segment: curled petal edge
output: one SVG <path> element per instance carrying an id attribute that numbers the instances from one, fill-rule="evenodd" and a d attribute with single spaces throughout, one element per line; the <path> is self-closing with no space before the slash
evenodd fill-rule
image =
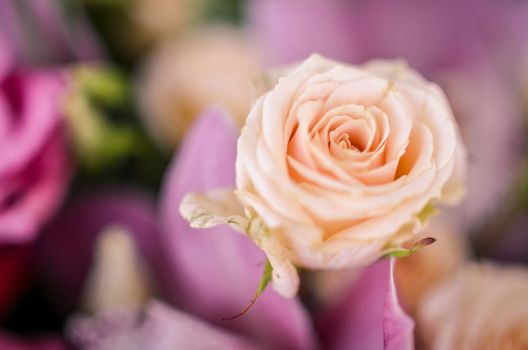
<path id="1" fill-rule="evenodd" d="M 223 224 L 231 226 L 236 230 L 249 236 L 266 254 L 272 267 L 272 284 L 275 291 L 284 297 L 291 298 L 297 294 L 300 282 L 297 270 L 286 254 L 276 238 L 271 235 L 269 230 L 260 218 L 247 215 L 237 198 L 233 189 L 218 189 L 202 193 L 189 193 L 183 199 L 180 205 L 180 213 L 190 224 L 194 228 L 207 228 Z"/>

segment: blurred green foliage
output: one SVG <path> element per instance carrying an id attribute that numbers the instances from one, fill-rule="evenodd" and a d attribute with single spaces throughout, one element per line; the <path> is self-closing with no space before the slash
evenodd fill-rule
<path id="1" fill-rule="evenodd" d="M 119 70 L 107 66 L 89 65 L 80 65 L 71 71 L 71 91 L 66 103 L 66 109 L 71 138 L 80 171 L 79 176 L 81 182 L 133 182 L 157 188 L 160 183 L 164 170 L 168 162 L 168 155 L 163 155 L 144 132 L 137 118 L 127 79 Z"/>

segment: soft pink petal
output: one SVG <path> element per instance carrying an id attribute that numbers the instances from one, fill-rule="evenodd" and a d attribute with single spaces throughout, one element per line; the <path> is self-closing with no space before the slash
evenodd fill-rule
<path id="1" fill-rule="evenodd" d="M 10 132 L 0 140 L 0 157 L 2 161 L 0 165 L 0 176 L 15 172 L 30 161 L 49 138 L 53 132 L 62 122 L 62 105 L 66 90 L 63 73 L 59 71 L 52 71 L 48 72 L 34 72 L 28 73 L 14 72 L 4 81 L 0 82 L 0 93 L 10 101 L 11 123 Z"/>
<path id="2" fill-rule="evenodd" d="M 274 0 L 251 0 L 248 7 L 249 24 L 270 55 L 269 60 L 274 63 L 282 63 L 301 60 L 314 51 L 340 60 L 358 63 L 372 57 L 393 58 L 402 57 L 409 61 L 412 66 L 422 69 L 428 69 L 453 63 L 466 58 L 468 54 L 475 52 L 481 53 L 481 40 L 477 25 L 482 13 L 487 12 L 488 4 L 483 5 L 477 1 L 464 1 L 446 0 L 441 2 L 432 0 L 414 1 L 396 1 L 392 0 L 370 1 L 339 1 L 317 0 L 294 1 Z"/>
<path id="3" fill-rule="evenodd" d="M 13 62 L 13 54 L 5 38 L 0 33 L 0 82 L 3 81 L 9 70 L 10 69 Z M 1 6 L 0 9 L 1 11 Z"/>
<path id="4" fill-rule="evenodd" d="M 303 59 L 315 52 L 337 59 L 348 61 L 356 60 L 358 56 L 355 47 L 360 39 L 348 30 L 350 19 L 348 15 L 353 6 L 347 2 L 343 1 L 313 0 L 295 1 L 273 0 L 251 0 L 248 7 L 249 11 L 250 28 L 264 47 L 268 55 L 267 60 L 272 63 L 285 63 Z"/>
<path id="5" fill-rule="evenodd" d="M 62 105 L 65 89 L 62 72 L 54 71 L 48 72 L 10 72 L 6 78 L 0 82 L 0 129 L 2 136 L 0 140 L 0 201 L 2 209 L 0 211 L 0 242 L 23 242 L 31 239 L 55 212 L 62 201 L 69 180 L 70 166 L 66 148 L 65 135 L 62 119 Z"/>
<path id="6" fill-rule="evenodd" d="M 376 263 L 365 269 L 360 278 L 354 281 L 349 293 L 346 293 L 344 298 L 333 306 L 332 311 L 323 317 L 320 328 L 324 346 L 329 349 L 343 349 L 396 350 L 413 349 L 413 334 L 414 322 L 406 315 L 398 304 L 392 271 L 392 262 L 387 259 Z"/>
<path id="7" fill-rule="evenodd" d="M 102 350 L 106 349 L 119 350 L 141 349 L 158 350 L 178 349 L 195 350 L 207 349 L 228 350 L 255 350 L 260 348 L 248 339 L 236 334 L 208 324 L 202 320 L 172 308 L 164 303 L 154 301 L 147 305 L 145 312 L 138 316 L 126 313 L 122 314 L 109 314 L 97 317 L 93 319 L 77 318 L 70 323 L 69 332 L 75 343 L 83 349 L 90 350 Z"/>
<path id="8" fill-rule="evenodd" d="M 258 340 L 262 344 L 276 348 L 309 349 L 314 347 L 313 337 L 307 316 L 298 301 L 283 299 L 269 288 L 258 300 L 253 308 L 241 318 L 231 321 L 220 321 L 222 317 L 232 316 L 246 306 L 256 290 L 266 256 L 246 237 L 228 227 L 219 227 L 204 230 L 192 229 L 180 215 L 178 209 L 182 198 L 188 191 L 202 191 L 222 187 L 234 187 L 237 131 L 222 112 L 211 108 L 202 115 L 191 130 L 166 176 L 163 192 L 161 220 L 164 230 L 164 245 L 171 266 L 165 275 L 168 299 L 180 309 L 194 314 L 220 326 L 239 331 Z"/>
<path id="9" fill-rule="evenodd" d="M 0 31 L 13 49 L 19 63 L 53 63 L 69 61 L 100 59 L 103 55 L 103 51 L 87 19 L 83 6 L 65 6 L 62 2 L 46 0 L 22 0 L 18 1 L 0 1 Z"/>
<path id="10" fill-rule="evenodd" d="M 0 242 L 24 242 L 30 240 L 48 220 L 61 204 L 69 181 L 70 170 L 67 158 L 65 143 L 58 131 L 50 142 L 37 152 L 35 158 L 26 168 L 22 170 L 11 179 L 4 180 L 4 186 L 0 185 L 0 192 L 3 189 L 14 190 L 7 195 L 18 196 L 15 202 L 3 209 L 0 213 Z"/>

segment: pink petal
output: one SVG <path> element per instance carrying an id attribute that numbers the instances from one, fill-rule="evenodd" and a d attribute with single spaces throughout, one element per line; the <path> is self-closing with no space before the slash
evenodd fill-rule
<path id="1" fill-rule="evenodd" d="M 428 69 L 461 61 L 469 53 L 481 54 L 481 40 L 477 21 L 491 4 L 472 1 L 463 2 L 449 0 L 441 1 L 395 1 L 389 0 L 356 2 L 350 1 L 307 0 L 303 1 L 265 0 L 250 0 L 248 4 L 250 26 L 265 49 L 272 56 L 267 59 L 274 63 L 284 63 L 300 60 L 315 52 L 340 60 L 358 63 L 372 57 L 402 57 L 409 61 L 412 66 L 422 69 Z"/>
<path id="2" fill-rule="evenodd" d="M 0 82 L 0 93 L 10 101 L 12 105 L 10 118 L 11 124 L 10 132 L 0 140 L 0 156 L 2 160 L 0 164 L 0 177 L 18 170 L 28 163 L 52 136 L 53 131 L 62 123 L 62 106 L 65 90 L 64 75 L 59 71 L 49 72 L 26 73 L 14 72 L 4 81 Z"/>
<path id="3" fill-rule="evenodd" d="M 37 152 L 34 160 L 11 179 L 4 180 L 5 187 L 0 184 L 0 196 L 3 189 L 18 189 L 13 192 L 17 197 L 15 202 L 0 211 L 0 242 L 24 242 L 33 238 L 54 213 L 62 202 L 68 183 L 70 171 L 65 146 L 61 135 L 56 132 L 47 145 Z"/>
<path id="4" fill-rule="evenodd" d="M 69 164 L 61 118 L 61 104 L 65 89 L 62 72 L 19 73 L 15 71 L 0 83 L 0 127 L 2 135 L 0 139 L 0 202 L 2 206 L 0 213 L 0 242 L 23 242 L 31 239 L 55 212 L 62 201 L 69 179 Z"/>
<path id="5" fill-rule="evenodd" d="M 53 63 L 69 61 L 100 59 L 103 55 L 103 51 L 96 39 L 95 33 L 91 29 L 83 7 L 79 6 L 67 7 L 60 2 L 54 1 L 24 0 L 22 5 L 9 1 L 0 1 L 0 31 L 12 48 L 18 62 L 22 64 L 31 63 Z"/>
<path id="6" fill-rule="evenodd" d="M 337 59 L 348 61 L 356 60 L 358 56 L 357 47 L 360 37 L 349 30 L 351 20 L 349 15 L 354 6 L 348 2 L 342 1 L 309 0 L 299 1 L 268 0 L 250 0 L 248 4 L 250 28 L 254 33 L 268 55 L 267 60 L 271 63 L 285 63 L 304 59 L 315 52 Z"/>
<path id="7" fill-rule="evenodd" d="M 386 259 L 366 268 L 359 279 L 355 280 L 349 292 L 345 294 L 345 298 L 333 306 L 329 314 L 324 315 L 321 324 L 321 334 L 325 348 L 334 349 L 343 349 L 396 350 L 413 349 L 413 333 L 414 323 L 411 318 L 404 313 L 398 303 L 393 277 L 393 262 Z"/>
<path id="8" fill-rule="evenodd" d="M 255 350 L 260 348 L 244 337 L 217 327 L 212 326 L 197 318 L 174 309 L 162 302 L 151 302 L 146 308 L 146 312 L 139 317 L 129 313 L 103 315 L 93 319 L 76 318 L 70 324 L 70 336 L 81 349 L 92 350 L 112 349 L 117 350 L 140 349 L 158 350 L 171 349 L 187 349 L 191 350 L 208 349 L 229 350 L 233 349 L 242 350 Z"/>
<path id="9" fill-rule="evenodd" d="M 203 113 L 187 136 L 179 153 L 168 172 L 163 189 L 161 221 L 164 228 L 164 244 L 169 262 L 165 283 L 169 293 L 167 298 L 180 309 L 194 314 L 220 326 L 236 330 L 255 338 L 261 343 L 274 348 L 309 349 L 314 347 L 313 334 L 306 314 L 297 299 L 285 300 L 269 288 L 246 315 L 234 321 L 223 321 L 219 319 L 235 314 L 248 304 L 255 291 L 262 273 L 265 256 L 248 238 L 227 227 L 218 227 L 205 230 L 191 229 L 188 224 L 179 214 L 179 207 L 182 197 L 190 191 L 201 191 L 222 187 L 234 187 L 237 131 L 222 112 L 216 109 L 210 109 Z"/>
<path id="10" fill-rule="evenodd" d="M 9 71 L 13 62 L 13 54 L 5 38 L 0 34 L 0 82 L 4 80 L 5 77 Z M 0 5 L 0 10 L 2 9 Z"/>

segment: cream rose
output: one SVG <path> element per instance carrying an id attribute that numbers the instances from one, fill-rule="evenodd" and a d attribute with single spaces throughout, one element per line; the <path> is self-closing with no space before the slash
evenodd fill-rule
<path id="1" fill-rule="evenodd" d="M 462 180 L 465 166 L 465 153 L 451 109 L 441 89 L 436 85 L 427 81 L 400 61 L 375 61 L 359 66 L 347 65 L 314 55 L 278 81 L 274 88 L 259 98 L 251 110 L 238 142 L 236 198 L 243 209 L 243 215 L 234 215 L 235 204 L 226 205 L 226 192 L 189 196 L 182 204 L 182 212 L 194 226 L 210 226 L 221 222 L 241 227 L 266 253 L 273 268 L 274 288 L 285 296 L 295 295 L 299 282 L 295 266 L 316 269 L 366 266 L 391 250 L 400 247 L 422 228 L 434 204 L 439 201 L 455 201 L 463 192 Z"/>
<path id="2" fill-rule="evenodd" d="M 264 91 L 260 86 L 252 85 L 253 81 L 258 81 L 260 69 L 258 49 L 252 45 L 243 32 L 232 27 L 216 25 L 192 31 L 177 40 L 167 41 L 155 50 L 143 66 L 136 85 L 138 99 L 145 125 L 159 143 L 169 149 L 174 149 L 197 115 L 210 105 L 219 105 L 228 111 L 239 126 L 243 125 L 254 99 Z"/>
<path id="3" fill-rule="evenodd" d="M 458 272 L 453 278 L 445 282 L 424 298 L 418 309 L 418 322 L 426 349 L 436 350 L 465 349 L 528 349 L 528 306 L 526 299 L 528 292 L 528 271 L 522 267 L 501 267 L 487 263 L 485 264 L 469 264 Z"/>

